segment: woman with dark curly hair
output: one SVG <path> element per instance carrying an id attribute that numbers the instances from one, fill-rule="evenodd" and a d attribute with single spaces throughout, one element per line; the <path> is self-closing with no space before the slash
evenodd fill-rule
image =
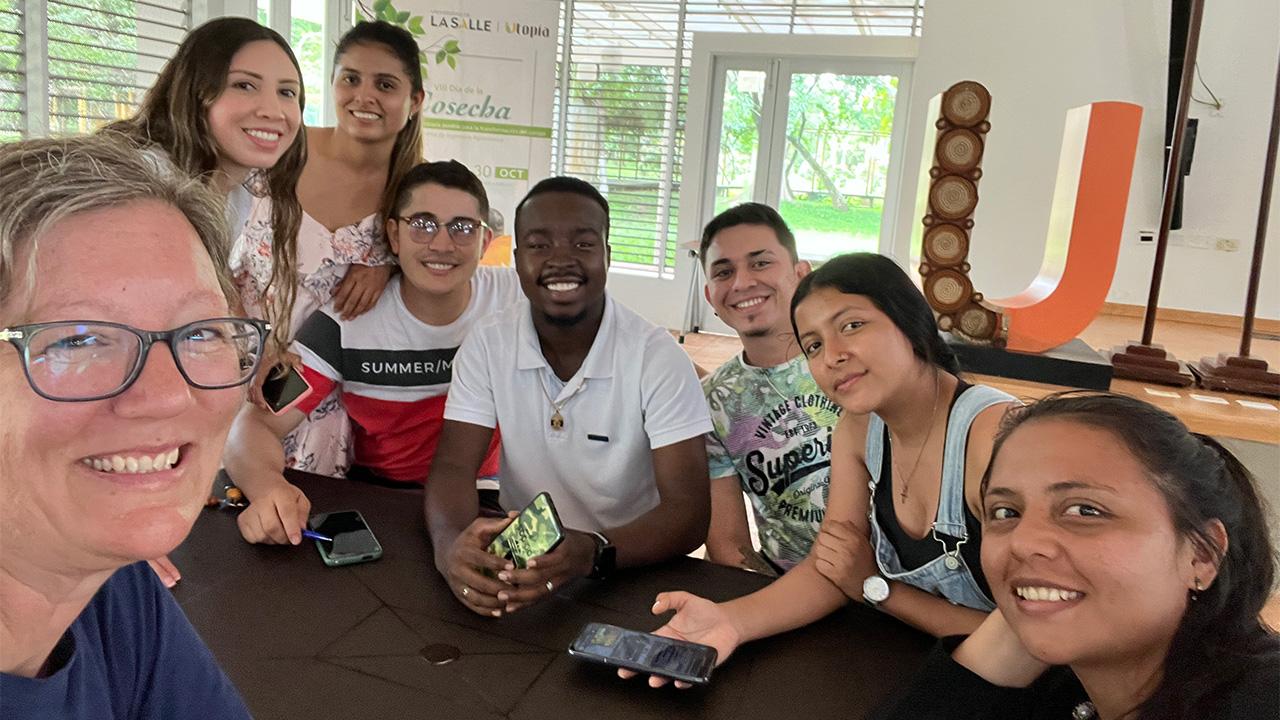
<path id="1" fill-rule="evenodd" d="M 1012 413 L 997 438 L 984 488 L 982 563 L 999 607 L 970 637 L 945 638 L 913 685 L 882 718 L 912 720 L 978 718 L 1142 720 L 1280 718 L 1280 639 L 1259 617 L 1274 581 L 1275 559 L 1267 531 L 1266 516 L 1249 472 L 1214 439 L 1190 433 L 1175 417 L 1144 402 L 1123 396 L 1072 392 L 1049 397 Z"/>

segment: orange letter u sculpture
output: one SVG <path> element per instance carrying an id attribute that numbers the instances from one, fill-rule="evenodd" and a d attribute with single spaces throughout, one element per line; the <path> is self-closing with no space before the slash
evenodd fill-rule
<path id="1" fill-rule="evenodd" d="M 1074 339 L 1100 313 L 1115 273 L 1136 152 L 1142 107 L 1125 102 L 1099 102 L 1069 110 L 1067 114 L 1042 268 L 1026 290 L 1009 298 L 990 299 L 975 291 L 969 279 L 968 249 L 986 131 L 990 96 L 981 84 L 965 81 L 933 99 L 930 114 L 937 117 L 938 134 L 932 137 L 921 164 L 934 164 L 922 177 L 916 208 L 923 213 L 923 229 L 913 246 L 913 261 L 919 265 L 926 297 L 938 315 L 939 327 L 971 341 L 988 343 L 1023 352 L 1042 352 Z"/>

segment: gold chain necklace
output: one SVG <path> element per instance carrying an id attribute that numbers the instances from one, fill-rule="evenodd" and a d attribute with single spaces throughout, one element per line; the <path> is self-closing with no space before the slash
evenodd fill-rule
<path id="1" fill-rule="evenodd" d="M 933 408 L 929 417 L 928 430 L 909 474 L 902 476 L 897 462 L 898 458 L 897 454 L 892 455 L 892 465 L 902 478 L 901 489 L 899 494 L 902 501 L 906 501 L 909 490 L 909 484 L 919 466 L 924 453 L 927 449 L 932 433 L 940 396 L 940 373 L 935 368 L 935 391 Z"/>
<path id="2" fill-rule="evenodd" d="M 543 377 L 539 371 L 539 386 L 547 400 L 553 409 L 553 413 L 550 419 L 550 427 L 555 430 L 562 430 L 565 424 L 564 418 L 561 412 L 562 408 L 574 397 L 584 389 L 587 379 L 584 378 L 579 385 L 570 395 L 557 404 L 552 398 L 546 387 Z"/>

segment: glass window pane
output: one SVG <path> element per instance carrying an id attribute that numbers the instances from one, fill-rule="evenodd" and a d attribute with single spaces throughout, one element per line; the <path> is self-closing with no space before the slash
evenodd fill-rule
<path id="1" fill-rule="evenodd" d="M 309 126 L 321 126 L 326 101 L 327 79 L 324 73 L 324 34 L 325 0 L 294 0 L 291 4 L 292 18 L 290 43 L 302 69 L 303 81 L 305 87 L 306 105 L 304 112 L 304 122 Z"/>
<path id="2" fill-rule="evenodd" d="M 791 77 L 782 186 L 779 211 L 796 235 L 799 254 L 806 259 L 826 259 L 837 254 L 859 251 L 878 252 L 898 78 L 890 75 L 879 76 L 826 73 L 796 73 Z"/>
<path id="3" fill-rule="evenodd" d="M 766 82 L 766 74 L 763 70 L 726 70 L 722 112 L 715 198 L 715 214 L 719 213 L 735 205 L 752 200 L 760 140 L 759 124 L 761 116 L 762 98 Z"/>

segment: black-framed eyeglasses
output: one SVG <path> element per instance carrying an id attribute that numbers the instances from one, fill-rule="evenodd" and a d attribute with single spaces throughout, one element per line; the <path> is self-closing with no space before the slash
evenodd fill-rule
<path id="1" fill-rule="evenodd" d="M 76 402 L 107 399 L 125 392 L 139 377 L 153 344 L 160 342 L 167 344 L 180 373 L 191 387 L 210 390 L 230 388 L 244 384 L 255 375 L 271 325 L 258 319 L 224 317 L 200 320 L 166 331 L 146 331 L 122 324 L 102 321 L 78 320 L 29 324 L 0 329 L 0 340 L 7 341 L 18 349 L 27 381 L 37 394 L 51 401 Z"/>
<path id="2" fill-rule="evenodd" d="M 410 216 L 395 216 L 397 220 L 406 223 L 410 229 L 409 235 L 413 241 L 424 244 L 432 241 L 443 227 L 455 246 L 467 246 L 473 244 L 489 226 L 482 220 L 465 217 L 457 217 L 445 222 L 428 213 L 420 213 Z"/>

